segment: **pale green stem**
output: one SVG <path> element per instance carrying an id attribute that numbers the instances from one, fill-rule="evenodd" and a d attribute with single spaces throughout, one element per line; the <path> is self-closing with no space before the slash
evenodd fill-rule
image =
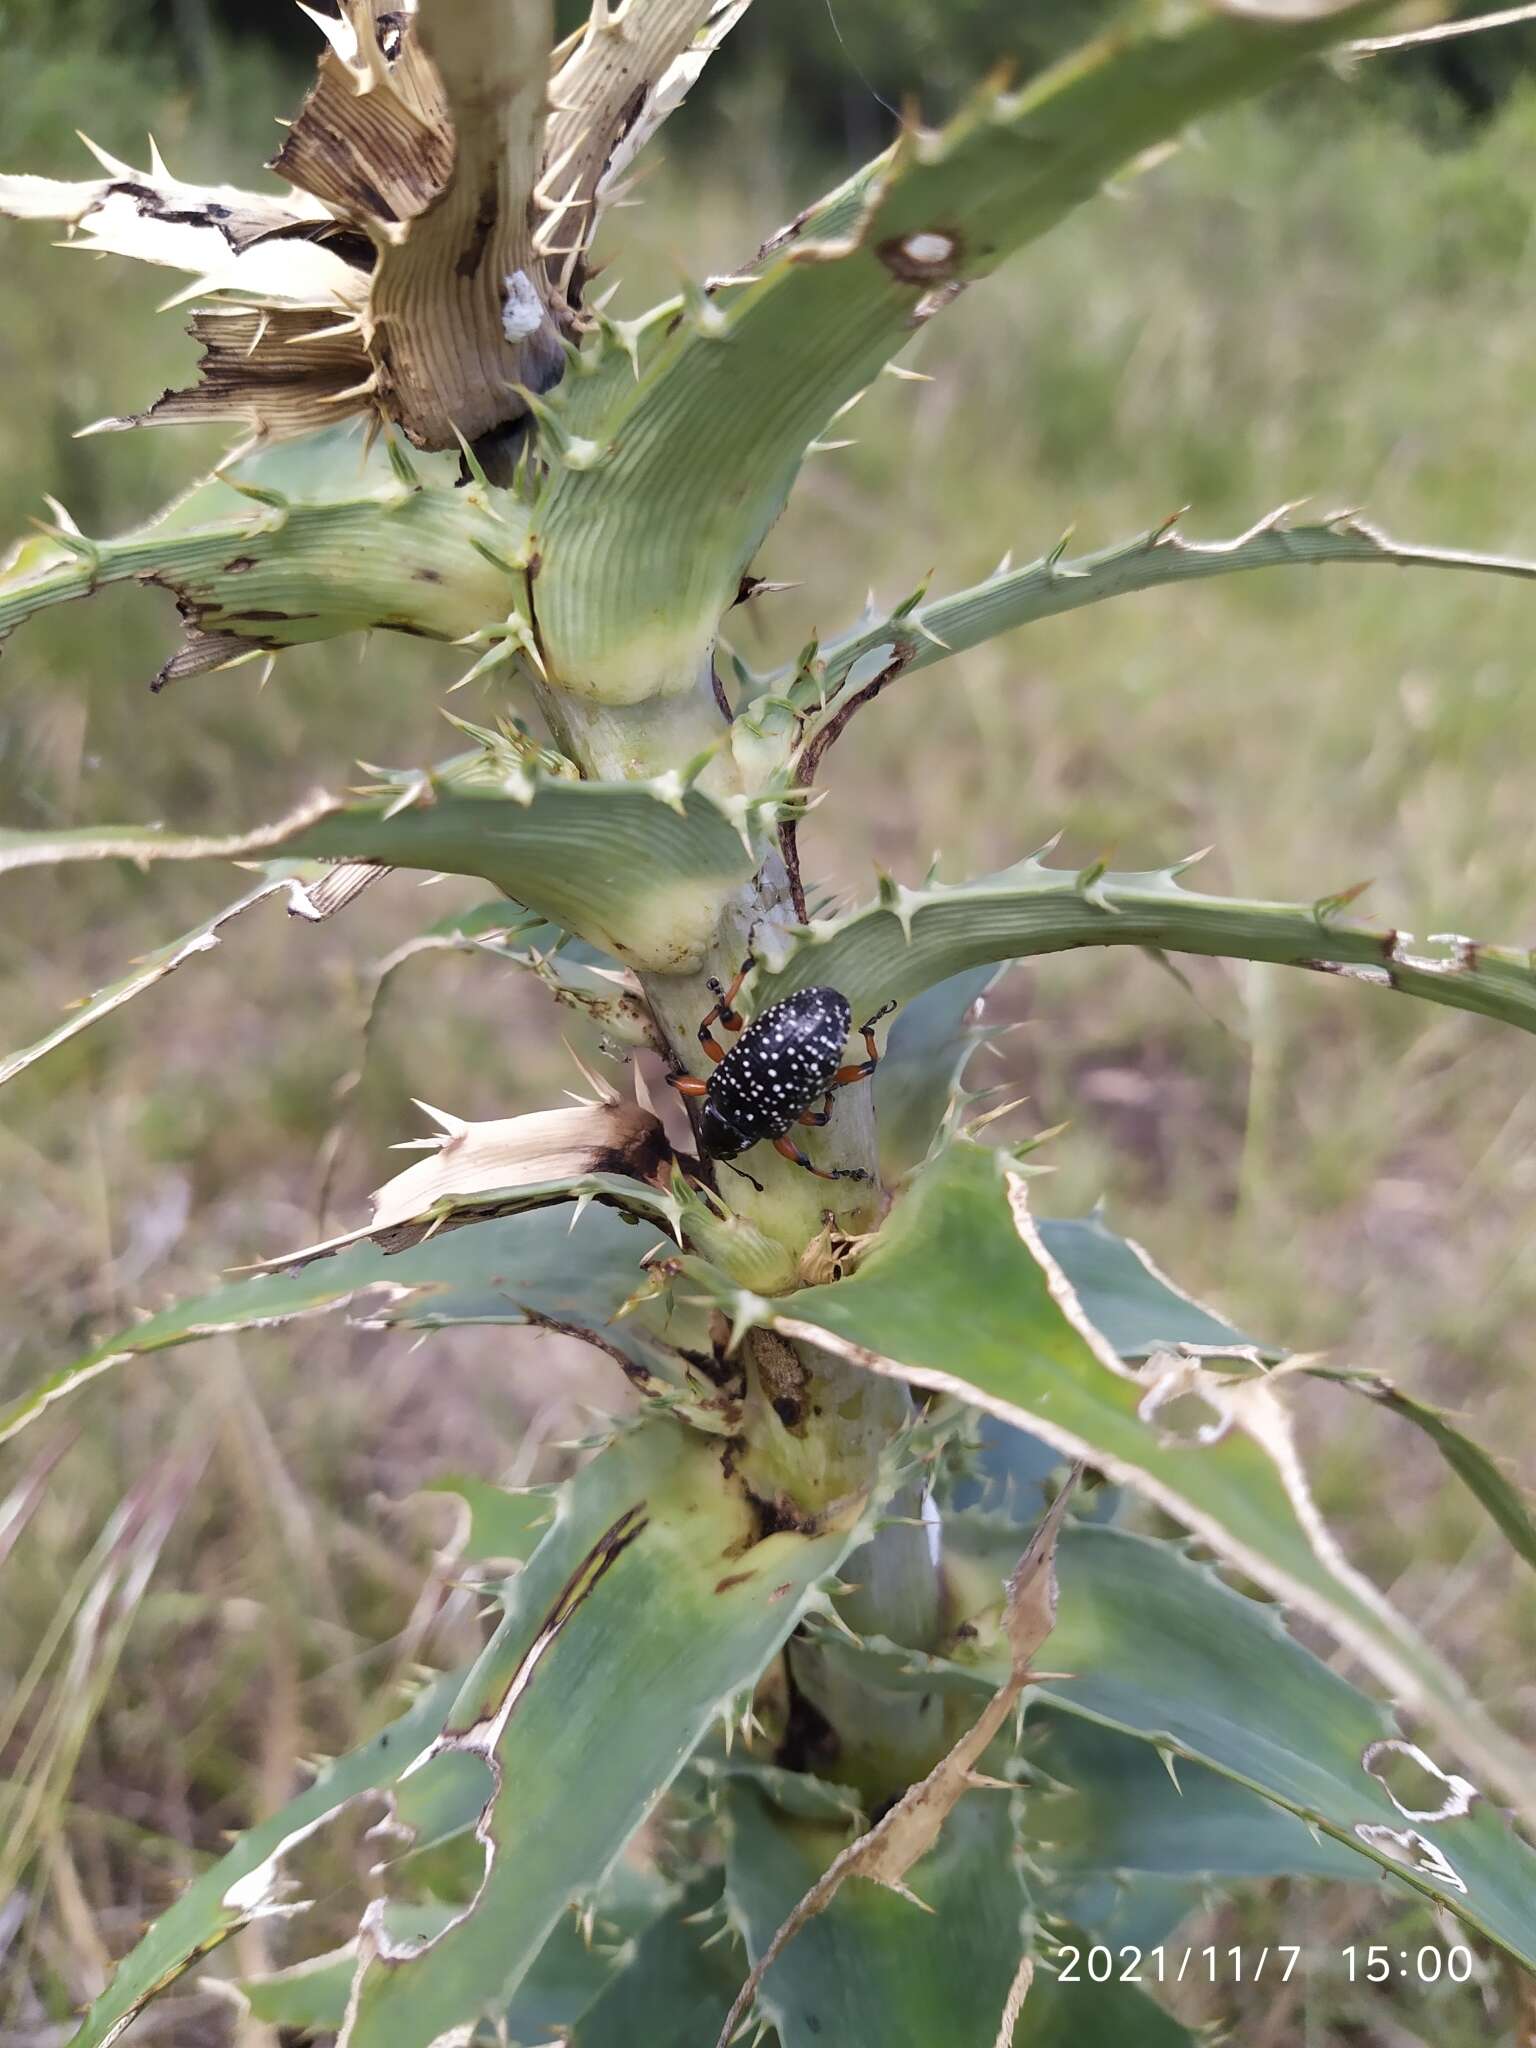
<path id="1" fill-rule="evenodd" d="M 802 1355 L 825 1399 L 814 1401 L 801 1438 L 784 1431 L 768 1402 L 749 1401 L 743 1461 L 764 1468 L 752 1483 L 769 1496 L 782 1489 L 804 1509 L 870 1490 L 881 1456 L 908 1416 L 908 1401 L 872 1400 L 870 1379 L 807 1348 Z M 701 784 L 722 799 L 746 793 L 742 775 L 724 739 L 727 731 L 707 669 L 691 689 L 626 707 L 602 705 L 547 685 L 540 690 L 541 706 L 559 744 L 592 778 L 631 779 L 687 769 L 708 749 L 716 750 L 700 776 Z M 694 1076 L 707 1076 L 711 1064 L 699 1045 L 698 1028 L 715 1001 L 707 985 L 712 976 L 728 985 L 749 953 L 752 934 L 765 923 L 793 921 L 786 871 L 776 854 L 724 907 L 714 946 L 695 971 L 684 974 L 641 973 L 640 983 L 662 1036 L 679 1066 Z M 878 1220 L 878 1195 L 873 1183 L 822 1180 L 763 1145 L 741 1163 L 752 1179 L 723 1165 L 715 1176 L 727 1205 L 796 1260 L 825 1229 L 829 1213 L 849 1233 L 868 1231 Z M 819 1165 L 878 1170 L 871 1090 L 864 1084 L 841 1091 L 832 1123 L 807 1137 Z"/>

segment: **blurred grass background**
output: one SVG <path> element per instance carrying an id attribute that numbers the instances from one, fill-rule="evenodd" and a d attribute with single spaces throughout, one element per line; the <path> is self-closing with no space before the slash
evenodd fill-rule
<path id="1" fill-rule="evenodd" d="M 1185 503 L 1192 535 L 1229 536 L 1284 498 L 1363 506 L 1403 538 L 1536 555 L 1536 420 L 1531 403 L 1535 98 L 1519 67 L 1529 42 L 1344 82 L 1320 71 L 1278 105 L 1211 123 L 1170 164 L 1102 202 L 926 331 L 912 359 L 933 383 L 879 382 L 849 424 L 857 447 L 815 459 L 758 568 L 802 587 L 738 615 L 741 654 L 759 666 L 932 572 L 941 590 L 1075 530 L 1084 547 L 1128 535 Z M 0 1501 L 59 1459 L 0 1586 L 0 2045 L 54 2043 L 138 1929 L 223 1837 L 291 1794 L 294 1756 L 336 1752 L 385 1715 L 392 1680 L 470 1640 L 464 1602 L 425 1574 L 448 1524 L 412 1494 L 448 1471 L 550 1477 L 585 1424 L 564 1396 L 610 1401 L 606 1375 L 552 1341 L 478 1332 L 435 1338 L 430 1355 L 333 1322 L 142 1361 L 0 1456 Z M 1064 828 L 1066 855 L 1148 866 L 1212 842 L 1206 886 L 1307 900 L 1371 877 L 1371 906 L 1400 925 L 1533 942 L 1531 590 L 1457 576 L 1342 569 L 1272 574 L 1128 600 L 1038 627 L 897 686 L 837 750 L 829 798 L 803 837 L 809 875 L 862 894 L 875 862 L 915 881 L 937 847 L 949 876 L 1000 864 Z M 1049 960 L 1006 983 L 999 1008 L 1019 1024 L 987 1078 L 1029 1092 L 1014 1133 L 1071 1120 L 1041 1198 L 1060 1214 L 1098 1200 L 1168 1268 L 1256 1330 L 1380 1369 L 1453 1408 L 1535 1480 L 1529 1333 L 1536 1300 L 1536 1065 L 1523 1038 L 1329 980 L 1193 962 L 1185 988 L 1136 955 Z M 472 891 L 392 879 L 316 930 L 264 904 L 167 983 L 22 1078 L 0 1104 L 7 1226 L 0 1238 L 0 1396 L 24 1387 L 139 1310 L 354 1217 L 426 1098 L 473 1117 L 539 1106 L 573 1080 L 560 1014 L 495 962 L 432 955 L 397 978 L 357 1080 L 358 1026 L 373 963 Z M 462 660 L 412 641 L 309 651 L 148 697 L 145 684 L 176 640 L 165 600 L 120 589 L 27 628 L 0 663 L 0 817 L 22 825 L 129 818 L 251 826 L 366 760 L 413 764 L 452 750 L 438 710 Z M 934 104 L 998 45 L 996 0 L 941 17 L 917 4 L 830 38 L 821 8 L 756 12 L 622 227 L 622 310 L 735 261 L 889 127 L 879 101 L 920 75 Z M 155 303 L 179 281 L 49 248 L 47 232 L 5 227 L 0 353 L 0 532 L 20 532 L 51 489 L 89 532 L 130 525 L 217 457 L 216 442 L 183 432 L 73 440 L 75 428 L 186 377 L 195 351 Z M 250 181 L 301 90 L 299 40 L 234 38 L 187 0 L 127 32 L 106 0 L 0 0 L 0 46 L 21 89 L 0 94 L 0 165 L 90 176 L 72 128 L 139 162 L 150 126 L 178 174 Z M 1516 1726 L 1536 1732 L 1536 1604 L 1518 1566 L 1425 1449 L 1367 1410 L 1308 1396 L 1318 1490 L 1350 1548 Z M 1525 2039 L 1511 1988 L 1376 1995 L 1342 1981 L 1341 1941 L 1429 1939 L 1429 1916 L 1376 1895 L 1297 1886 L 1221 1910 L 1200 1939 L 1306 1941 L 1312 1968 L 1291 1999 L 1211 2000 L 1191 2016 L 1240 2018 L 1245 2042 L 1326 2048 Z M 8 884 L 0 940 L 4 1049 L 238 892 L 227 875 L 169 868 L 24 876 Z M 140 2032 L 177 2043 L 271 2040 L 191 1985 Z M 147 1594 L 93 1610 L 159 1500 L 180 1506 Z M 372 1854 L 340 1846 L 321 1874 L 341 1907 Z M 240 1937 L 241 1967 L 282 1952 L 280 1925 Z"/>

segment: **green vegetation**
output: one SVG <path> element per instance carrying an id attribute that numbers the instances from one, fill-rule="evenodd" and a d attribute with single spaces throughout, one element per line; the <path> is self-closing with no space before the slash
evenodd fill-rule
<path id="1" fill-rule="evenodd" d="M 906 1005 L 875 1102 L 885 1177 L 919 1164 L 971 1048 L 966 1009 L 996 962 L 1038 947 L 1047 886 L 1076 921 L 1073 959 L 1031 963 L 993 985 L 969 1084 L 1030 1098 L 983 1135 L 951 1142 L 900 1194 L 871 1250 L 829 1239 L 815 1263 L 824 1192 L 785 1168 L 757 1201 L 722 1176 L 732 1218 L 677 1181 L 645 1187 L 598 1144 L 392 1263 L 370 1243 L 271 1280 L 220 1271 L 356 1225 L 424 1095 L 464 1118 L 543 1110 L 574 1085 L 560 1035 L 629 1095 L 602 1055 L 649 1028 L 600 973 L 609 952 L 682 1046 L 706 1005 L 696 975 L 740 957 L 720 893 L 750 883 L 775 811 L 737 807 L 716 763 L 690 794 L 615 782 L 618 721 L 551 720 L 551 744 L 494 729 L 524 706 L 526 648 L 496 639 L 469 652 L 380 633 L 144 693 L 176 644 L 164 594 L 115 589 L 39 611 L 0 662 L 0 860 L 132 819 L 224 839 L 289 815 L 319 782 L 367 821 L 309 824 L 310 838 L 249 849 L 262 878 L 169 860 L 39 866 L 7 876 L 3 1057 L 245 888 L 275 886 L 131 1004 L 41 1056 L 7 1088 L 0 1135 L 19 1192 L 0 1274 L 0 1890 L 22 1902 L 1 1972 L 0 2036 L 62 2038 L 148 1919 L 164 1915 L 84 2040 L 192 1950 L 245 1989 L 251 2039 L 342 2026 L 351 1958 L 274 1975 L 353 1936 L 381 1844 L 357 1805 L 284 1860 L 316 1908 L 298 1920 L 250 1915 L 239 1887 L 287 1835 L 396 1777 L 522 1666 L 535 1619 L 581 1597 L 497 1757 L 451 1741 L 399 1787 L 387 1911 L 369 1939 L 432 1938 L 419 1963 L 362 1978 L 350 2039 L 429 2039 L 465 1985 L 513 2039 L 707 2043 L 794 1902 L 869 1816 L 964 1733 L 1018 1664 L 1002 1588 L 1060 1458 L 1083 1454 L 1113 1483 L 1060 1542 L 1061 1611 L 1019 1751 L 988 1759 L 1080 1789 L 1052 1805 L 968 1794 L 913 1889 L 966 1931 L 947 1980 L 905 1901 L 855 1880 L 764 1984 L 786 2044 L 834 2008 L 837 2037 L 887 2040 L 924 2002 L 986 2045 L 1040 1910 L 1143 1943 L 1306 1943 L 1305 1977 L 1284 1988 L 1194 1984 L 1091 2011 L 1041 1973 L 1015 2039 L 1188 2040 L 1187 2026 L 1235 2018 L 1246 2040 L 1514 2040 L 1532 1953 L 1529 1850 L 1499 1809 L 1531 1811 L 1519 1645 L 1533 1624 L 1523 1486 L 1320 1377 L 1281 1377 L 1315 1490 L 1352 1563 L 1421 1626 L 1430 1651 L 1312 1548 L 1304 1514 L 1264 1453 L 1268 1387 L 1247 1374 L 1201 1385 L 1225 1404 L 1226 1438 L 1169 1443 L 1132 1379 L 1160 1343 L 1232 1340 L 1097 1239 L 1019 1237 L 1004 1173 L 1027 1173 L 1034 1210 L 1077 1218 L 1103 1195 L 1110 1218 L 1245 1330 L 1370 1368 L 1456 1417 L 1528 1482 L 1536 1456 L 1524 1399 L 1534 1189 L 1528 1172 L 1525 654 L 1535 594 L 1515 579 L 1340 565 L 1268 569 L 1116 598 L 948 659 L 928 643 L 820 766 L 829 796 L 797 829 L 822 917 L 872 897 L 872 865 L 900 882 L 818 944 L 756 933 L 759 1007 L 825 974 L 868 1008 Z M 784 766 L 775 696 L 813 707 L 870 582 L 879 620 L 986 579 L 1001 545 L 1068 566 L 1188 505 L 1198 540 L 1247 530 L 1279 501 L 1363 505 L 1394 537 L 1534 555 L 1525 395 L 1536 102 L 1519 98 L 1456 153 L 1430 154 L 1323 72 L 1307 71 L 1281 118 L 1247 111 L 1204 121 L 1190 144 L 971 291 L 905 357 L 932 383 L 879 379 L 809 463 L 754 572 L 802 583 L 725 612 L 732 698 L 762 694 L 737 750 L 743 788 Z M 71 429 L 191 379 L 154 304 L 173 284 L 6 229 L 4 526 L 24 532 L 46 489 L 89 535 L 121 534 L 223 452 L 207 429 L 82 440 Z M 772 132 L 736 129 L 701 184 L 685 158 L 647 187 L 648 208 L 615 216 L 614 313 L 631 316 L 679 283 L 732 270 L 816 188 L 782 189 Z M 488 615 L 525 574 L 521 501 L 452 485 L 454 458 L 403 457 L 426 485 L 401 524 L 359 515 L 299 609 L 416 559 L 422 533 Z M 1420 1867 L 1417 1892 L 1373 1881 L 1402 1811 L 1360 1764 L 1387 1712 L 1493 1795 L 1440 1832 L 1462 1890 Z M 66 110 L 131 163 L 143 100 L 169 73 L 57 60 L 45 148 L 36 105 L 6 109 L 3 167 L 91 175 L 58 141 Z M 702 498 L 653 673 L 680 674 L 770 515 Z M 759 1345 L 831 1340 L 826 1379 L 860 1408 L 831 1471 L 774 1424 Z M 620 549 L 589 610 L 552 572 L 540 623 L 597 688 L 634 672 Z M 788 1590 L 766 1619 L 750 1588 L 722 1587 L 745 1537 L 714 1443 L 741 1426 L 749 1480 L 828 1517 L 753 1547 Z M 300 538 L 337 522 L 215 490 L 172 518 L 207 516 L 271 553 L 276 593 L 228 604 L 217 631 L 291 602 Z M 382 451 L 262 455 L 243 481 L 372 506 L 401 484 Z M 1347 1943 L 1472 1940 L 1481 2001 L 1447 1986 L 1349 1983 Z M 645 381 L 616 401 L 648 431 L 714 374 L 706 306 L 695 339 L 640 335 Z M 285 918 L 316 854 L 374 855 L 454 877 L 422 893 L 403 872 L 371 886 L 334 921 Z M 163 100 L 156 137 L 176 171 L 242 178 L 261 141 L 215 141 L 190 95 Z M 1163 1511 L 1347 1648 L 1341 1672 L 1270 1625 L 1272 1612 L 1168 1540 Z M 653 561 L 650 485 L 610 466 L 558 471 L 573 533 L 633 492 L 632 559 Z M 1282 972 L 1269 959 L 1382 957 L 1487 1016 Z M 745 1341 L 760 1392 L 743 1426 L 679 1356 L 709 1352 L 712 1303 Z M 919 1388 L 968 1389 L 995 1420 L 975 1429 L 940 1400 L 893 1446 L 905 1397 L 835 1361 L 873 1349 Z M 604 1860 L 696 1740 L 697 1759 L 572 1942 L 562 1899 L 589 1897 Z M 906 1520 L 917 1474 L 948 1504 L 943 1627 Z M 610 385 L 567 378 L 542 444 L 603 443 Z M 183 1977 L 161 2005 L 178 2040 L 224 2040 L 229 2007 Z M 841 1566 L 875 1470 L 892 1581 Z M 642 1257 L 681 1219 L 690 1257 L 629 1315 Z M 927 855 L 999 886 L 949 899 L 923 891 Z M 1448 928 L 1517 943 L 1454 979 Z M 225 62 L 223 91 L 291 102 L 247 54 Z M 468 1827 L 483 1810 L 495 1895 L 448 1928 L 487 1859 Z M 1099 1337 L 1062 1317 L 1042 1277 L 1058 1261 Z M 29 574 L 81 574 L 67 541 L 32 541 Z M 585 1760 L 581 1829 L 552 1758 L 573 1742 Z M 34 1421 L 29 1397 L 79 1360 L 79 1391 Z M 572 1444 L 658 1401 L 682 1421 Z M 295 1759 L 379 1739 L 312 1787 Z M 471 743 L 424 803 L 417 766 Z M 754 453 L 742 473 L 771 500 L 785 467 Z M 1174 899 L 1164 865 L 1217 843 Z M 643 1530 L 618 1527 L 631 1498 L 667 1502 Z M 747 1688 L 802 1613 L 745 1723 Z M 1000 872 L 1061 828 L 1042 868 Z"/>

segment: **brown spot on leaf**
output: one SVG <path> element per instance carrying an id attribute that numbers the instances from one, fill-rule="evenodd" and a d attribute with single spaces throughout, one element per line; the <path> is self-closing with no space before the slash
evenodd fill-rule
<path id="1" fill-rule="evenodd" d="M 379 220 L 393 220 L 395 216 L 388 202 L 376 186 L 364 176 L 354 175 L 353 190 L 358 201 Z"/>
<path id="2" fill-rule="evenodd" d="M 477 272 L 483 259 L 486 246 L 497 220 L 499 209 L 499 192 L 497 184 L 493 178 L 482 190 L 471 232 L 471 239 L 455 263 L 456 274 L 463 279 L 472 278 Z"/>
<path id="3" fill-rule="evenodd" d="M 376 23 L 376 39 L 381 52 L 389 62 L 393 63 L 399 55 L 403 46 L 408 24 L 404 13 L 392 10 L 378 15 Z"/>
<path id="4" fill-rule="evenodd" d="M 878 245 L 875 253 L 896 278 L 906 284 L 943 284 L 952 281 L 961 258 L 963 243 L 957 231 L 935 226 L 890 239 Z"/>
<path id="5" fill-rule="evenodd" d="M 814 207 L 805 207 L 793 219 L 767 238 L 760 246 L 756 261 L 761 262 L 778 252 L 796 239 L 812 216 Z"/>
<path id="6" fill-rule="evenodd" d="M 771 1535 L 784 1532 L 812 1533 L 814 1529 L 814 1517 L 807 1517 L 787 1493 L 781 1490 L 771 1500 L 755 1495 L 748 1494 L 758 1518 L 758 1541 Z"/>
<path id="7" fill-rule="evenodd" d="M 791 1432 L 803 1427 L 807 1405 L 808 1369 L 793 1347 L 775 1332 L 758 1330 L 751 1333 L 746 1347 L 749 1360 L 765 1396 L 781 1423 Z"/>

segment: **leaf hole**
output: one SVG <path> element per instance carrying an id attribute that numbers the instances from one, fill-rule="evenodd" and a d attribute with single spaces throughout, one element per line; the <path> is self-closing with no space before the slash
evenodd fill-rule
<path id="1" fill-rule="evenodd" d="M 1362 1767 L 1382 1786 L 1403 1818 L 1432 1823 L 1459 1818 L 1468 1814 L 1479 1791 L 1470 1781 L 1442 1770 L 1426 1753 L 1410 1742 L 1394 1738 L 1371 1743 L 1362 1754 Z"/>
<path id="2" fill-rule="evenodd" d="M 1359 1839 L 1388 1858 L 1436 1880 L 1465 1895 L 1469 1888 L 1441 1850 L 1423 1834 L 1415 1830 L 1398 1830 L 1379 1824 L 1355 1823 L 1354 1832 Z"/>
<path id="3" fill-rule="evenodd" d="M 1207 1389 L 1208 1377 L 1197 1360 L 1159 1353 L 1149 1360 L 1146 1371 L 1150 1384 L 1136 1411 L 1140 1420 L 1156 1427 L 1165 1442 L 1205 1448 L 1221 1440 L 1230 1426 L 1230 1415 Z"/>

